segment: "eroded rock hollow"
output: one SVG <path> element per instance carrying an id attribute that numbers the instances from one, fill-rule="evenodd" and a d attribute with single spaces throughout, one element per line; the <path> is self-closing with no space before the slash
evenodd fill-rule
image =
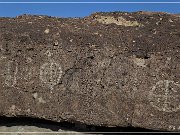
<path id="1" fill-rule="evenodd" d="M 95 13 L 87 17 L 81 18 L 59 18 L 44 16 L 38 16 L 24 15 L 13 18 L 0 18 L 0 115 L 11 117 L 23 116 L 41 118 L 61 122 L 59 121 L 79 122 L 87 124 L 108 126 L 133 126 L 151 129 L 177 131 L 180 130 L 180 16 L 166 13 L 138 12 L 133 13 L 117 12 L 109 13 Z"/>

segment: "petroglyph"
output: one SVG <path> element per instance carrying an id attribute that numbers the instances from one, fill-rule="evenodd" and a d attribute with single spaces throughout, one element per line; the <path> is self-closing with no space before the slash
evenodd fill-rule
<path id="1" fill-rule="evenodd" d="M 17 61 L 8 61 L 5 65 L 5 71 L 4 75 L 5 79 L 5 84 L 10 87 L 14 87 L 18 88 L 18 83 L 21 81 L 25 81 L 24 84 L 32 84 L 34 82 L 33 78 L 36 74 L 35 75 L 36 71 L 36 68 L 34 67 L 29 66 L 31 65 L 26 65 L 23 69 L 20 64 L 19 66 Z"/>
<path id="2" fill-rule="evenodd" d="M 57 63 L 53 61 L 49 61 L 49 62 L 43 64 L 40 68 L 40 80 L 52 90 L 55 85 L 57 85 L 60 81 L 62 74 L 62 70 L 61 66 Z"/>
<path id="3" fill-rule="evenodd" d="M 17 84 L 17 79 L 18 67 L 17 62 L 11 61 L 9 61 L 6 65 L 7 72 L 5 74 L 5 84 L 10 87 L 15 87 L 16 82 Z"/>
<path id="4" fill-rule="evenodd" d="M 32 84 L 34 83 L 34 79 L 33 78 L 36 74 L 36 68 L 35 67 L 31 67 L 27 66 L 28 67 L 23 68 L 23 75 L 24 73 L 23 78 L 26 82 L 26 83 L 31 84 Z"/>
<path id="5" fill-rule="evenodd" d="M 174 112 L 178 111 L 179 108 L 180 110 L 180 85 L 177 83 L 173 81 L 165 80 L 160 80 L 162 81 L 158 81 L 155 86 L 152 87 L 152 89 L 149 94 L 149 99 L 152 106 L 160 111 L 169 112 Z"/>
<path id="6" fill-rule="evenodd" d="M 47 54 L 48 59 L 47 61 L 49 62 L 44 63 L 40 68 L 40 79 L 42 83 L 46 85 L 46 86 L 52 90 L 53 90 L 53 87 L 59 83 L 62 75 L 62 70 L 61 65 L 54 61 L 51 57 L 53 54 L 50 50 L 47 50 L 45 53 L 46 56 Z"/>
<path id="7" fill-rule="evenodd" d="M 135 94 L 138 90 L 137 86 L 138 80 L 137 75 L 138 77 L 138 72 L 136 70 L 134 73 L 134 80 L 133 87 L 131 95 L 134 99 Z"/>

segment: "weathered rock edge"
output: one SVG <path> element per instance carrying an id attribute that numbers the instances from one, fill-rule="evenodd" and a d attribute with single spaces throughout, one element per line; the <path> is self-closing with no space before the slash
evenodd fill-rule
<path id="1" fill-rule="evenodd" d="M 112 12 L 110 13 L 96 13 L 84 18 L 59 18 L 44 16 L 38 16 L 24 15 L 13 18 L 0 18 L 0 115 L 9 117 L 24 116 L 40 118 L 56 121 L 75 121 L 94 125 L 117 126 L 126 126 L 131 125 L 137 127 L 152 129 L 175 131 L 180 130 L 180 55 L 180 16 L 166 13 L 140 12 L 131 13 L 119 12 Z"/>

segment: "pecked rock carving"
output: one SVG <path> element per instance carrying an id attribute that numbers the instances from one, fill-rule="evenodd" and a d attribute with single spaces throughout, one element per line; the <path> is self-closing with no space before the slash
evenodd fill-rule
<path id="1" fill-rule="evenodd" d="M 151 104 L 160 111 L 171 112 L 176 111 L 174 112 L 178 111 L 179 108 L 180 110 L 180 103 L 179 99 L 180 100 L 179 96 L 180 92 L 180 85 L 174 82 L 174 81 L 165 80 L 161 81 L 163 80 L 159 81 L 158 81 L 155 86 L 154 85 L 151 91 L 150 90 L 150 94 L 149 97 L 150 95 Z"/>
<path id="2" fill-rule="evenodd" d="M 51 57 L 53 53 L 52 54 L 49 50 L 44 53 L 48 56 L 48 60 L 47 61 L 49 62 L 47 62 L 42 65 L 41 64 L 40 71 L 40 79 L 42 82 L 43 83 L 48 86 L 45 87 L 49 87 L 52 91 L 53 89 L 53 87 L 59 83 L 62 75 L 62 70 L 61 66 L 52 59 L 49 57 Z"/>
<path id="3" fill-rule="evenodd" d="M 56 18 L 45 16 L 40 16 L 24 15 L 13 18 L 0 18 L 0 115 L 9 117 L 26 116 L 50 120 L 60 122 L 60 121 L 79 122 L 92 125 L 112 127 L 113 126 L 132 126 L 158 130 L 179 131 L 180 119 L 180 27 L 180 16 L 166 13 L 137 12 L 133 13 L 116 12 L 109 13 L 96 13 L 84 18 Z"/>
<path id="4" fill-rule="evenodd" d="M 9 61 L 6 66 L 7 66 L 7 73 L 5 73 L 6 75 L 5 79 L 5 83 L 7 86 L 14 87 L 14 86 L 17 82 L 17 77 L 18 69 L 16 61 L 15 64 L 13 61 Z M 16 68 L 13 70 L 12 67 Z M 14 63 L 14 67 L 13 65 Z"/>

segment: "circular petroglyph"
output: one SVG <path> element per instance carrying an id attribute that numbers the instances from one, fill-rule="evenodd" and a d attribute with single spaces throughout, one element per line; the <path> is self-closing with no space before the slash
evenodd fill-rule
<path id="1" fill-rule="evenodd" d="M 33 67 L 32 64 L 28 64 L 30 65 L 26 65 L 25 67 L 21 68 L 21 73 L 20 71 L 21 76 L 21 80 L 22 80 L 26 83 L 27 87 L 28 85 L 32 85 L 35 81 L 35 76 L 36 78 L 37 71 L 40 71 L 36 69 L 38 68 L 37 67 Z"/>
<path id="2" fill-rule="evenodd" d="M 157 110 L 167 112 L 174 112 L 178 111 L 179 108 L 180 110 L 180 85 L 177 83 L 173 81 L 167 80 L 160 80 L 162 81 L 158 81 L 152 88 L 149 94 L 149 98 L 151 105 L 157 109 Z"/>
<path id="3" fill-rule="evenodd" d="M 23 86 L 24 87 L 23 85 L 26 84 L 27 87 L 27 84 L 30 85 L 34 82 L 34 77 L 36 74 L 36 68 L 31 65 L 28 65 L 30 64 L 24 66 L 20 64 L 19 65 L 17 61 L 14 61 L 10 60 L 5 63 L 5 70 L 3 70 L 3 74 L 2 75 L 4 76 L 5 80 L 5 84 L 10 87 L 17 87 L 15 88 Z"/>
<path id="4" fill-rule="evenodd" d="M 5 76 L 5 84 L 10 87 L 14 87 L 14 86 L 17 82 L 17 76 L 18 70 L 18 66 L 17 62 L 11 61 L 10 61 L 4 66 L 6 67 Z"/>
<path id="5" fill-rule="evenodd" d="M 57 63 L 53 61 L 49 61 L 49 62 L 43 64 L 40 68 L 40 80 L 47 86 L 51 89 L 53 89 L 53 87 L 59 83 L 62 75 L 62 69 L 60 65 L 60 64 Z"/>

